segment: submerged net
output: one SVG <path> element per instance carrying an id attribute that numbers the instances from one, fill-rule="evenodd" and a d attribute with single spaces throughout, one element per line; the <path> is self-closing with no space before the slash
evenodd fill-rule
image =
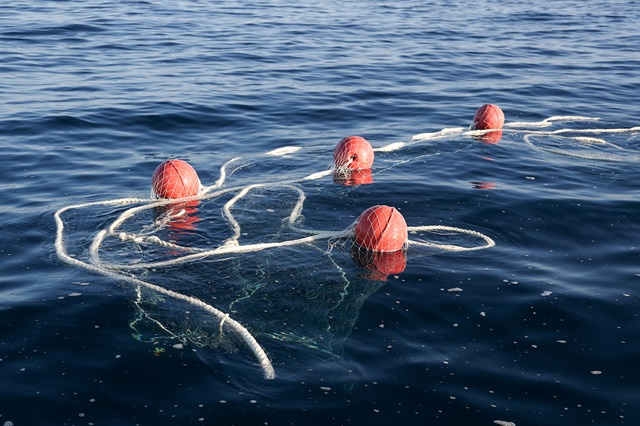
<path id="1" fill-rule="evenodd" d="M 246 345 L 257 359 L 267 379 L 276 375 L 269 358 L 257 339 L 289 342 L 339 356 L 342 342 L 350 334 L 365 300 L 383 285 L 387 276 L 402 273 L 408 255 L 421 251 L 467 251 L 493 247 L 493 239 L 477 231 L 445 226 L 408 226 L 409 238 L 403 250 L 392 252 L 374 252 L 358 246 L 353 240 L 354 216 L 338 211 L 317 213 L 322 200 L 306 218 L 303 213 L 306 197 L 331 200 L 327 193 L 327 178 L 348 185 L 364 184 L 371 174 L 352 172 L 331 168 L 311 173 L 308 167 L 316 158 L 330 158 L 331 154 L 325 147 L 285 147 L 259 156 L 231 159 L 220 168 L 217 181 L 208 186 L 199 184 L 196 195 L 180 199 L 126 198 L 65 206 L 55 213 L 57 227 L 56 252 L 63 262 L 134 285 L 136 314 L 131 324 L 135 338 L 147 341 L 170 339 L 181 343 L 236 351 Z M 505 131 L 526 132 L 525 140 L 532 145 L 535 137 L 571 137 L 576 141 L 593 144 L 595 140 L 574 139 L 586 134 L 619 133 L 636 134 L 640 128 L 539 131 L 531 128 L 548 126 L 558 121 L 578 121 L 583 118 L 554 117 L 538 123 L 511 123 Z M 385 155 L 423 143 L 462 135 L 476 137 L 488 132 L 464 130 L 460 128 L 413 136 L 412 141 L 393 143 L 373 150 L 382 157 L 383 167 L 376 172 L 385 172 L 395 165 L 416 158 L 384 159 Z M 466 141 L 446 144 L 450 150 L 460 149 Z M 74 247 L 72 254 L 67 250 L 67 242 Z M 179 174 L 179 179 L 190 179 L 187 175 Z"/>

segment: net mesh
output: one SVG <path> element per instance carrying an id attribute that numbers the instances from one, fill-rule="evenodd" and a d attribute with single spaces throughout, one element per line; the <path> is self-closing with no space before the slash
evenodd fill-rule
<path id="1" fill-rule="evenodd" d="M 404 270 L 408 256 L 415 258 L 434 251 L 468 251 L 492 247 L 494 243 L 490 237 L 473 230 L 443 226 L 409 226 L 400 231 L 403 249 L 394 251 L 373 251 L 353 237 L 356 224 L 341 214 L 302 215 L 306 197 L 322 197 L 327 190 L 325 178 L 333 176 L 334 181 L 341 181 L 345 176 L 336 176 L 335 166 L 310 174 L 308 165 L 332 155 L 325 147 L 285 147 L 255 157 L 231 159 L 220 168 L 217 180 L 209 186 L 202 186 L 195 196 L 175 200 L 126 198 L 65 206 L 55 213 L 57 229 L 55 248 L 59 259 L 74 266 L 130 284 L 135 288 L 135 315 L 131 322 L 132 334 L 139 340 L 157 342 L 161 339 L 237 352 L 249 350 L 258 361 L 266 378 L 275 378 L 275 370 L 259 341 L 285 341 L 339 356 L 342 342 L 351 332 L 361 307 L 368 297 L 380 288 L 389 275 L 399 274 Z M 640 129 L 530 130 L 549 126 L 558 121 L 580 121 L 584 118 L 552 118 L 536 123 L 508 123 L 504 131 L 523 132 L 529 145 L 538 137 L 571 138 L 573 142 L 601 146 L 618 151 L 626 147 L 601 142 L 592 135 L 605 133 L 623 135 L 631 141 Z M 413 150 L 426 142 L 466 136 L 475 137 L 484 133 L 457 128 L 417 135 L 407 142 L 397 142 L 375 149 L 383 157 L 376 173 L 387 173 L 394 165 L 414 159 Z M 373 232 L 379 236 L 389 232 L 389 217 L 374 221 Z M 349 173 L 343 183 L 357 185 Z M 404 158 L 393 154 L 400 151 L 409 152 Z M 423 155 L 438 154 L 425 148 Z M 633 154 L 624 156 L 628 162 Z"/>

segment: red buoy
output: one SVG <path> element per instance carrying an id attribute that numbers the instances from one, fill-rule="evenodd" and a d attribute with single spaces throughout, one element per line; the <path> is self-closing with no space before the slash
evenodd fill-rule
<path id="1" fill-rule="evenodd" d="M 473 128 L 479 130 L 496 129 L 500 129 L 503 127 L 505 119 L 503 111 L 498 106 L 491 104 L 486 104 L 477 109 L 473 119 Z"/>
<path id="2" fill-rule="evenodd" d="M 355 241 L 359 246 L 369 250 L 380 252 L 392 252 L 402 249 L 408 239 L 408 234 L 406 222 L 400 212 L 395 208 L 383 205 L 376 205 L 365 210 L 358 219 L 354 231 Z"/>
<path id="3" fill-rule="evenodd" d="M 191 165 L 182 160 L 172 159 L 161 163 L 155 170 L 152 177 L 152 193 L 159 198 L 167 198 L 174 199 L 188 197 L 196 195 L 200 189 L 201 184 L 198 175 Z"/>
<path id="4" fill-rule="evenodd" d="M 337 145 L 334 151 L 334 163 L 336 168 L 340 168 L 352 170 L 361 170 L 371 168 L 374 160 L 374 151 L 370 144 L 365 138 L 358 136 L 349 136 L 342 139 Z"/>

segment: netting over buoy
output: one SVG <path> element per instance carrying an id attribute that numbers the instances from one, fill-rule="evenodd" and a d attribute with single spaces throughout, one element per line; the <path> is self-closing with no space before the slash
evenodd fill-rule
<path id="1" fill-rule="evenodd" d="M 397 251 L 403 248 L 407 242 L 408 238 L 407 226 L 404 218 L 400 212 L 393 207 L 382 205 L 378 205 L 369 208 L 362 213 L 357 220 L 354 230 L 354 236 L 356 244 L 366 249 L 378 252 L 392 252 Z"/>
<path id="2" fill-rule="evenodd" d="M 191 165 L 184 161 L 176 159 L 172 159 L 161 163 L 155 170 L 152 176 L 152 197 L 159 198 L 175 199 L 195 196 L 200 189 L 201 185 L 198 175 Z"/>
<path id="3" fill-rule="evenodd" d="M 497 106 L 492 104 L 485 104 L 476 110 L 473 120 L 473 128 L 478 130 L 499 129 L 503 127 L 505 120 L 504 112 Z"/>
<path id="4" fill-rule="evenodd" d="M 358 170 L 369 169 L 373 165 L 374 157 L 374 152 L 372 147 L 368 141 L 364 138 L 359 136 L 349 136 L 342 139 L 335 148 L 334 153 L 334 164 L 337 169 Z"/>

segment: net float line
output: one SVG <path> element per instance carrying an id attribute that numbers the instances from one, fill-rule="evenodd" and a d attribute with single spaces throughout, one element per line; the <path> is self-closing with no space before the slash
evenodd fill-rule
<path id="1" fill-rule="evenodd" d="M 438 131 L 414 134 L 408 142 L 393 142 L 380 147 L 374 148 L 374 152 L 393 152 L 420 143 L 459 136 L 472 137 L 482 137 L 498 130 L 510 133 L 524 133 L 531 136 L 535 135 L 550 136 L 568 133 L 585 134 L 615 134 L 639 132 L 640 126 L 625 128 L 599 128 L 577 129 L 566 128 L 546 131 L 536 129 L 549 127 L 560 122 L 570 122 L 601 121 L 599 117 L 592 117 L 568 115 L 566 116 L 552 116 L 537 122 L 505 122 L 501 129 L 474 129 L 472 124 L 469 128 L 461 127 L 444 128 Z M 617 156 L 578 154 L 563 150 L 548 148 L 541 148 L 532 144 L 529 140 L 525 138 L 525 143 L 537 149 L 563 155 L 586 159 L 592 159 L 606 161 L 633 162 L 640 162 L 640 156 L 636 154 Z M 575 136 L 575 140 L 588 143 L 588 141 Z M 624 149 L 614 144 L 601 140 L 617 148 Z"/>
<path id="2" fill-rule="evenodd" d="M 298 201 L 288 219 L 289 224 L 298 231 L 314 234 L 307 237 L 283 242 L 254 244 L 242 246 L 235 244 L 227 244 L 212 250 L 176 258 L 169 261 L 134 265 L 120 265 L 106 264 L 101 261 L 98 254 L 99 248 L 105 237 L 116 232 L 118 227 L 128 219 L 134 217 L 137 212 L 172 203 L 168 200 L 151 200 L 135 198 L 127 198 L 72 205 L 58 210 L 54 215 L 57 226 L 57 232 L 55 246 L 58 258 L 67 263 L 101 275 L 122 280 L 158 292 L 201 308 L 217 317 L 222 323 L 226 321 L 230 327 L 240 335 L 259 361 L 266 379 L 275 378 L 275 372 L 265 352 L 246 328 L 223 312 L 196 298 L 173 291 L 117 271 L 119 270 L 151 268 L 169 266 L 195 260 L 213 255 L 250 252 L 276 247 L 282 247 L 300 244 L 305 244 L 322 239 L 334 239 L 352 236 L 355 223 L 341 231 L 314 231 L 292 226 L 300 215 L 305 197 L 304 191 L 292 185 L 279 185 L 291 188 L 298 192 Z M 106 229 L 101 230 L 94 239 L 89 250 L 92 263 L 83 262 L 70 256 L 64 244 L 64 223 L 61 218 L 62 214 L 71 209 L 79 209 L 92 206 L 125 205 L 135 203 L 147 203 L 127 210 Z M 407 241 L 406 244 L 422 245 L 452 251 L 474 250 L 494 246 L 493 240 L 477 232 L 453 227 L 423 227 L 407 227 L 410 232 L 426 230 L 442 229 L 466 233 L 483 238 L 491 243 L 481 247 L 465 248 L 457 246 Z M 243 188 L 237 196 L 226 204 L 227 220 L 236 221 L 230 213 L 230 207 L 241 198 L 248 194 L 251 189 L 268 186 L 267 184 L 258 184 Z M 164 242 L 154 235 L 145 237 L 135 237 L 133 241 L 142 242 L 137 238 L 142 238 L 146 241 L 174 248 L 188 249 L 175 244 Z M 209 195 L 208 198 L 239 189 L 229 188 Z M 233 240 L 237 242 L 239 224 L 236 229 L 237 236 Z M 128 238 L 122 238 L 123 232 L 118 235 L 123 241 Z"/>
<path id="3" fill-rule="evenodd" d="M 57 256 L 64 262 L 98 274 L 123 280 L 202 307 L 221 320 L 221 324 L 227 322 L 239 333 L 256 356 L 267 378 L 275 378 L 275 373 L 264 351 L 246 329 L 238 323 L 229 320 L 228 315 L 201 301 L 141 280 L 133 276 L 121 272 L 100 261 L 99 250 L 101 243 L 107 236 L 115 234 L 118 227 L 138 212 L 147 209 L 186 201 L 203 200 L 234 191 L 243 191 L 242 195 L 234 197 L 236 202 L 251 191 L 242 186 L 219 189 L 224 185 L 231 165 L 243 158 L 238 156 L 221 165 L 219 179 L 211 186 L 201 186 L 196 195 L 173 199 L 156 199 L 126 198 L 74 205 L 61 208 L 54 213 L 57 229 L 55 245 Z M 98 232 L 91 245 L 90 252 L 91 263 L 83 262 L 69 255 L 64 244 L 64 223 L 61 216 L 66 211 L 94 206 L 125 205 L 129 204 L 144 204 L 127 210 L 106 229 Z M 298 232 L 312 234 L 308 237 L 292 240 L 283 244 L 304 244 L 324 238 L 340 238 L 344 236 L 351 236 L 354 224 L 342 231 L 317 231 L 296 227 L 293 222 L 300 214 L 304 200 L 304 191 L 292 184 L 321 178 L 334 173 L 331 169 L 313 173 L 297 181 L 288 181 L 299 194 L 299 199 L 289 218 L 289 226 Z M 372 150 L 376 152 L 391 152 L 416 143 L 458 135 L 479 136 L 486 134 L 491 130 L 467 130 L 463 128 L 446 128 L 441 131 L 414 135 L 409 142 L 396 142 Z M 427 231 L 439 231 L 462 232 L 485 239 L 485 245 L 471 248 L 407 240 L 407 245 L 420 245 L 440 248 L 453 251 L 474 250 L 493 246 L 495 243 L 488 237 L 476 232 L 452 227 L 407 227 L 408 232 Z M 216 250 L 189 248 L 162 241 L 157 237 L 118 233 L 119 238 L 124 241 L 130 240 L 139 243 L 150 242 L 188 251 L 200 251 L 199 256 Z M 574 116 L 553 116 L 539 122 L 504 123 L 505 128 L 518 127 L 548 127 L 556 121 L 570 121 L 597 120 L 597 118 Z M 227 248 L 219 247 L 217 253 L 237 253 L 280 246 L 284 243 L 240 246 L 235 238 L 231 237 Z M 536 134 L 557 134 L 565 132 L 604 133 L 639 131 L 640 126 L 628 129 L 590 129 L 584 130 L 562 129 L 551 132 L 539 132 Z M 300 151 L 301 147 L 282 147 L 255 157 L 288 155 Z M 230 209 L 233 204 L 227 203 L 225 218 L 231 223 L 234 230 L 234 236 L 238 235 Z M 530 130 L 514 129 L 513 131 L 535 133 Z M 179 262 L 191 260 L 186 255 Z"/>
<path id="4" fill-rule="evenodd" d="M 410 243 L 420 246 L 436 248 L 448 251 L 465 251 L 491 247 L 495 244 L 488 236 L 474 231 L 450 227 L 446 230 L 474 235 L 484 240 L 488 244 L 478 247 L 464 247 L 432 243 L 408 242 L 407 230 L 414 231 L 428 230 L 423 227 L 407 227 L 402 217 L 402 226 L 406 229 L 397 231 L 403 235 L 391 235 L 390 229 L 382 229 L 378 232 L 372 228 L 383 226 L 380 221 L 363 226 L 365 213 L 380 206 L 374 206 L 363 213 L 358 219 L 343 230 L 333 231 L 308 229 L 294 225 L 301 215 L 306 195 L 302 189 L 290 183 L 266 183 L 226 189 L 207 194 L 204 198 L 211 198 L 240 189 L 237 194 L 222 207 L 223 216 L 230 225 L 233 235 L 220 246 L 213 248 L 193 248 L 164 241 L 154 235 L 140 235 L 122 232 L 118 232 L 118 228 L 127 220 L 144 210 L 156 207 L 160 203 L 153 203 L 131 208 L 124 212 L 108 227 L 100 231 L 94 238 L 89 250 L 91 262 L 104 268 L 116 270 L 136 270 L 169 267 L 214 256 L 255 252 L 267 249 L 305 244 L 320 240 L 333 240 L 343 238 L 354 237 L 358 245 L 374 251 L 395 251 Z M 279 242 L 244 244 L 238 242 L 241 235 L 241 226 L 231 212 L 233 205 L 246 196 L 253 190 L 259 188 L 275 189 L 280 187 L 297 192 L 298 199 L 285 223 L 295 232 L 311 235 L 306 237 Z M 113 235 L 123 241 L 132 241 L 138 244 L 147 243 L 174 249 L 184 250 L 187 254 L 163 261 L 129 264 L 104 263 L 99 258 L 99 247 L 109 235 Z M 395 215 L 397 221 L 397 215 L 401 215 L 396 210 Z M 489 245 L 490 240 L 493 245 Z"/>

